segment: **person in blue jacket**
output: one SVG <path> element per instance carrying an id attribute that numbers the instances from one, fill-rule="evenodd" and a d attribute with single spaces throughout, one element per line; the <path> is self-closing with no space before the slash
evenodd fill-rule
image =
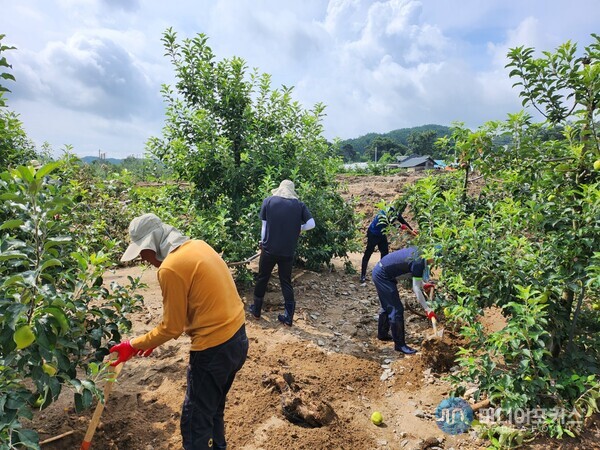
<path id="1" fill-rule="evenodd" d="M 416 350 L 408 346 L 405 339 L 404 310 L 397 286 L 397 278 L 412 278 L 413 291 L 421 305 L 425 310 L 429 319 L 435 317 L 435 313 L 431 309 L 427 303 L 423 290 L 428 287 L 423 285 L 423 280 L 427 281 L 429 271 L 427 266 L 433 263 L 433 259 L 424 260 L 417 247 L 409 247 L 392 252 L 385 256 L 377 263 L 372 272 L 372 279 L 377 291 L 381 307 L 379 311 L 378 326 L 378 339 L 385 341 L 393 340 L 395 350 L 405 354 L 414 354 Z"/>
<path id="2" fill-rule="evenodd" d="M 366 282 L 366 274 L 369 261 L 376 247 L 378 247 L 381 257 L 385 257 L 389 252 L 389 245 L 387 237 L 385 233 L 385 228 L 397 222 L 401 224 L 401 228 L 410 230 L 410 233 L 417 234 L 403 217 L 402 214 L 407 206 L 405 205 L 398 207 L 391 206 L 388 211 L 384 210 L 380 210 L 376 215 L 370 224 L 367 230 L 367 245 L 362 259 L 360 281 L 361 284 Z"/>

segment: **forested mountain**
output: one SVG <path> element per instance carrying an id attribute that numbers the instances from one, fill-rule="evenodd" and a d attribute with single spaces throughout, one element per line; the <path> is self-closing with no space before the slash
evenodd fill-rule
<path id="1" fill-rule="evenodd" d="M 377 151 L 377 160 L 387 154 L 391 156 L 413 154 L 423 155 L 427 154 L 437 159 L 447 159 L 454 156 L 444 154 L 442 150 L 435 148 L 434 143 L 440 137 L 450 135 L 450 128 L 443 125 L 429 124 L 410 128 L 404 128 L 391 131 L 387 133 L 369 133 L 354 139 L 343 140 L 340 144 L 340 152 L 345 161 L 355 161 L 368 160 L 373 161 Z"/>

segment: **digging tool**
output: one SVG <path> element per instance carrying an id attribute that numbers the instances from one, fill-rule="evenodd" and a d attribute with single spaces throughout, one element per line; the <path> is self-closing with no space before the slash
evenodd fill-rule
<path id="1" fill-rule="evenodd" d="M 242 261 L 227 263 L 230 267 L 247 264 L 255 259 L 260 256 L 260 252 L 257 252 L 257 253 L 250 257 Z"/>
<path id="2" fill-rule="evenodd" d="M 472 404 L 470 405 L 473 411 L 475 412 L 483 408 L 490 406 L 490 399 L 486 399 L 474 404 Z"/>
<path id="3" fill-rule="evenodd" d="M 437 319 L 434 314 L 431 318 L 432 325 L 433 329 L 433 334 L 426 339 L 434 339 L 441 340 L 443 337 L 444 329 L 442 328 L 438 330 L 437 325 Z M 432 287 L 432 288 L 428 290 L 426 294 L 429 301 L 431 303 L 433 299 L 434 291 L 435 287 Z"/>
<path id="4" fill-rule="evenodd" d="M 433 335 L 430 337 L 433 338 L 438 339 L 442 339 L 444 330 L 443 328 L 438 330 L 437 327 L 437 319 L 434 317 L 431 318 L 433 330 Z"/>
<path id="5" fill-rule="evenodd" d="M 83 441 L 80 450 L 89 450 L 91 447 L 91 442 L 99 422 L 109 395 L 113 388 L 114 382 L 124 366 L 124 362 L 114 367 L 109 365 L 109 377 L 104 387 L 104 401 L 98 403 L 92 417 Z"/>

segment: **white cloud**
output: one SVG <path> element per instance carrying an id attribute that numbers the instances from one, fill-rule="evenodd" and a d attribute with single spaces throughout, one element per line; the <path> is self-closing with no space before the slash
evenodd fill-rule
<path id="1" fill-rule="evenodd" d="M 125 119 L 137 114 L 145 115 L 156 101 L 157 93 L 152 91 L 157 88 L 149 83 L 146 75 L 142 72 L 129 52 L 111 40 L 79 31 L 65 42 L 51 42 L 40 52 L 34 55 L 25 53 L 18 58 L 19 65 L 16 71 L 19 81 L 13 90 L 14 99 L 25 98 L 57 103 L 65 108 L 93 113 L 99 116 Z"/>
<path id="2" fill-rule="evenodd" d="M 318 102 L 326 104 L 325 136 L 348 138 L 374 131 L 381 132 L 428 123 L 449 124 L 453 121 L 463 121 L 473 128 L 489 119 L 501 119 L 521 106 L 505 67 L 507 49 L 520 45 L 533 46 L 540 50 L 552 50 L 568 39 L 587 44 L 592 32 L 596 32 L 600 11 L 598 0 L 573 0 L 566 8 L 563 0 L 487 0 L 376 0 L 307 0 L 299 2 L 228 0 L 180 0 L 176 2 L 144 2 L 137 0 L 32 0 L 4 4 L 6 38 L 2 43 L 16 45 L 19 50 L 6 53 L 18 83 L 7 86 L 14 92 L 8 96 L 9 106 L 21 115 L 26 130 L 39 143 L 48 140 L 57 148 L 70 142 L 81 155 L 97 153 L 98 147 L 115 157 L 141 152 L 148 137 L 160 134 L 164 111 L 159 89 L 162 83 L 173 84 L 173 69 L 159 40 L 167 27 L 173 27 L 180 39 L 206 33 L 217 60 L 240 55 L 250 67 L 272 75 L 273 86 L 295 86 L 294 97 L 308 109 Z"/>

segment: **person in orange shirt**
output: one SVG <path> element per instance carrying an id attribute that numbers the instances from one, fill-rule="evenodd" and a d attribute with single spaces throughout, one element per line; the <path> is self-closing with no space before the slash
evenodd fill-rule
<path id="1" fill-rule="evenodd" d="M 216 251 L 202 240 L 191 240 L 173 227 L 165 224 L 155 214 L 145 214 L 132 220 L 129 227 L 131 242 L 120 261 L 130 261 L 138 256 L 159 269 L 157 274 L 163 297 L 163 319 L 152 331 L 133 339 L 124 341 L 110 348 L 110 353 L 117 352 L 118 358 L 113 365 L 125 362 L 135 355 L 149 356 L 154 348 L 172 339 L 177 339 L 184 331 L 191 339 L 190 357 L 187 372 L 187 389 L 183 405 L 180 425 L 184 450 L 226 449 L 224 414 L 226 397 L 236 375 L 246 360 L 249 345 L 245 329 L 245 315 L 243 305 L 228 267 Z"/>

